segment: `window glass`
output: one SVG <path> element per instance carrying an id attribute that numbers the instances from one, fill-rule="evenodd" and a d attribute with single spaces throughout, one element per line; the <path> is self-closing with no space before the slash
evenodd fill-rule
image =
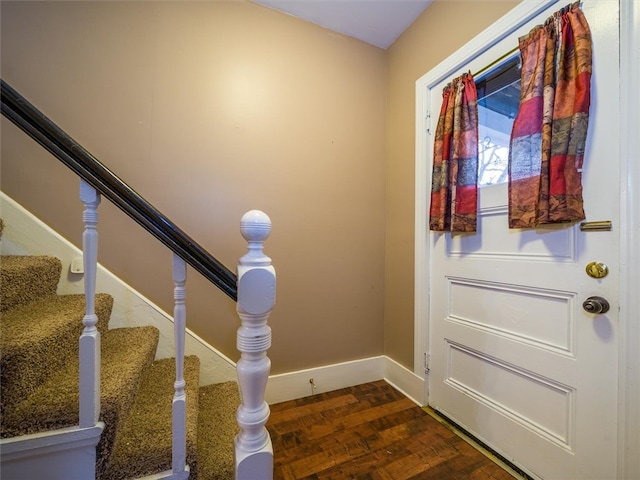
<path id="1" fill-rule="evenodd" d="M 478 186 L 484 186 L 493 185 L 507 181 L 508 171 L 507 172 L 509 144 L 513 122 L 518 111 L 520 95 L 520 57 L 518 53 L 485 72 L 476 81 L 478 96 L 479 148 Z"/>

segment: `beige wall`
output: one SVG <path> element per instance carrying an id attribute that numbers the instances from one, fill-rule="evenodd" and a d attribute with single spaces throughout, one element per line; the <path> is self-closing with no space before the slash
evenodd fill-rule
<path id="1" fill-rule="evenodd" d="M 273 329 L 272 373 L 278 373 L 386 353 L 409 368 L 413 367 L 414 133 L 415 81 L 514 6 L 518 0 L 435 1 L 387 52 L 243 0 L 212 2 L 2 2 L 2 76 L 96 156 L 233 270 L 244 249 L 237 222 L 244 211 L 257 207 L 269 213 L 275 225 L 266 247 L 278 271 L 278 300 L 270 321 Z M 76 177 L 2 118 L 1 188 L 76 244 L 81 244 L 80 208 Z M 169 312 L 171 308 L 171 253 L 106 201 L 101 207 L 100 261 Z M 189 327 L 235 360 L 236 305 L 190 269 L 188 285 Z"/>
<path id="2" fill-rule="evenodd" d="M 268 212 L 275 226 L 266 246 L 278 272 L 278 299 L 270 321 L 273 329 L 272 372 L 277 373 L 376 355 L 383 353 L 385 188 L 385 122 L 386 60 L 384 51 L 265 8 L 241 0 L 213 2 L 2 2 L 2 76 L 105 164 L 233 270 L 245 247 L 237 226 L 242 213 L 255 207 Z M 81 242 L 81 208 L 76 177 L 2 119 L 2 190 L 77 245 Z M 105 201 L 100 210 L 100 262 L 168 311 L 172 311 L 171 255 L 162 245 Z M 187 289 L 188 327 L 235 360 L 236 305 L 190 269 Z"/>
<path id="3" fill-rule="evenodd" d="M 452 0 L 435 0 L 387 51 L 388 72 L 386 168 L 385 172 L 386 186 L 385 308 L 384 352 L 408 368 L 413 370 L 414 354 L 414 196 L 415 178 L 414 171 L 415 149 L 415 82 L 422 76 L 515 6 L 520 0 L 487 1 L 483 0 L 462 1 Z"/>

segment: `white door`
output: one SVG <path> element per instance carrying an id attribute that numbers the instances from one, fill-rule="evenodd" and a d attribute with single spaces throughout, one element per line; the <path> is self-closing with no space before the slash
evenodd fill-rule
<path id="1" fill-rule="evenodd" d="M 430 253 L 429 404 L 481 439 L 532 476 L 548 480 L 603 480 L 616 478 L 617 442 L 618 283 L 619 205 L 618 1 L 584 0 L 583 10 L 592 30 L 593 50 L 592 102 L 583 176 L 586 222 L 611 220 L 612 231 L 582 231 L 578 225 L 545 227 L 534 230 L 509 230 L 507 226 L 507 184 L 481 188 L 478 231 L 475 235 L 428 234 Z M 604 296 L 612 307 L 606 314 L 594 315 L 583 310 L 583 302 L 590 296 Z M 608 265 L 608 276 L 598 279 L 588 276 L 584 267 L 593 260 Z M 555 3 L 514 34 L 521 35 L 563 6 Z M 473 64 L 486 64 L 514 46 L 496 46 Z M 442 85 L 431 89 L 431 102 L 439 107 Z"/>

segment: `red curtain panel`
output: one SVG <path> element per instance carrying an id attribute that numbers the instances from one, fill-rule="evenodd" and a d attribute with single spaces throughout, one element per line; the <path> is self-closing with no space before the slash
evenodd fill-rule
<path id="1" fill-rule="evenodd" d="M 435 133 L 432 184 L 429 226 L 432 231 L 476 232 L 477 209 L 478 133 L 478 115 L 476 86 L 473 77 L 469 72 L 452 81 L 443 91 L 443 101 Z"/>
<path id="2" fill-rule="evenodd" d="M 509 228 L 533 228 L 541 224 L 579 221 L 585 218 L 582 193 L 582 170 L 588 123 L 590 100 L 590 84 L 592 69 L 592 50 L 590 29 L 579 4 L 575 3 L 557 12 L 542 25 L 536 27 L 527 35 L 518 40 L 522 61 L 520 107 L 513 126 L 509 155 Z"/>

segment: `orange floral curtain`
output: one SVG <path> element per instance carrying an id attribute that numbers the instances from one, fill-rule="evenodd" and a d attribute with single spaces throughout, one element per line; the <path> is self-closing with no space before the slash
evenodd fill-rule
<path id="1" fill-rule="evenodd" d="M 443 91 L 443 101 L 435 134 L 433 170 L 429 224 L 431 231 L 475 232 L 477 217 L 478 128 L 478 115 L 476 86 L 472 74 L 468 73 L 453 80 Z"/>
<path id="2" fill-rule="evenodd" d="M 590 82 L 592 70 L 592 53 L 590 28 L 577 2 L 557 12 L 542 25 L 536 27 L 527 35 L 518 40 L 522 62 L 520 108 L 513 125 L 509 157 L 509 228 L 532 228 L 542 224 L 577 221 L 584 219 L 581 179 L 590 103 Z"/>

